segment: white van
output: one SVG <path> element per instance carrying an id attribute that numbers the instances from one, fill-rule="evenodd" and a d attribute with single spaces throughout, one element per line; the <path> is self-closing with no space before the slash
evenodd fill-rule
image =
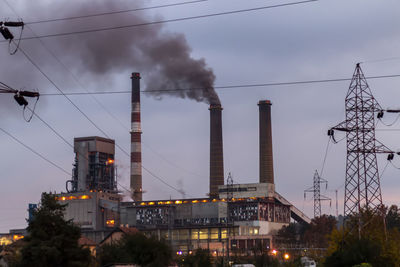
<path id="1" fill-rule="evenodd" d="M 305 267 L 316 267 L 316 263 L 313 259 L 306 257 L 302 257 L 301 260 L 302 266 Z"/>

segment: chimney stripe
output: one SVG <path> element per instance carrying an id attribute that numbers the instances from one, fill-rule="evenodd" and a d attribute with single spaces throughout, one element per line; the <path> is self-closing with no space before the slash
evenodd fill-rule
<path id="1" fill-rule="evenodd" d="M 141 142 L 141 138 L 140 107 L 140 73 L 132 73 L 131 80 L 132 78 L 132 96 L 131 107 L 132 111 L 131 116 L 131 178 L 130 185 L 132 193 L 132 199 L 135 201 L 142 201 L 142 167 Z"/>

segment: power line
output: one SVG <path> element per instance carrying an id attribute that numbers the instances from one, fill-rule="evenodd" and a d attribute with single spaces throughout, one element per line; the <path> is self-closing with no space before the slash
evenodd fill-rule
<path id="1" fill-rule="evenodd" d="M 351 81 L 351 78 L 334 78 L 332 79 L 311 80 L 299 81 L 282 82 L 268 83 L 250 84 L 232 85 L 220 86 L 216 86 L 213 88 L 217 90 L 226 89 L 244 88 L 261 87 L 280 86 L 293 85 L 306 84 L 327 83 L 336 82 Z M 64 95 L 91 95 L 112 94 L 124 94 L 131 93 L 131 91 L 104 91 L 102 92 L 78 92 L 64 93 Z M 203 90 L 206 88 L 174 88 L 176 89 L 156 90 L 142 90 L 140 91 L 146 93 L 159 92 L 165 92 L 186 91 L 199 90 Z M 368 79 L 376 79 L 391 78 L 395 78 L 400 77 L 400 74 L 395 74 L 391 75 L 387 75 L 373 76 L 365 77 Z M 55 93 L 44 93 L 40 96 L 57 96 L 63 94 Z"/>
<path id="2" fill-rule="evenodd" d="M 161 178 L 153 173 L 149 170 L 143 166 L 143 165 L 142 163 L 142 168 L 148 173 L 155 178 L 161 182 L 165 185 L 178 192 L 179 193 L 181 193 L 182 190 L 180 190 L 171 185 L 166 182 Z"/>
<path id="3" fill-rule="evenodd" d="M 49 76 L 45 74 L 43 70 L 34 62 L 24 50 L 20 47 L 20 50 L 26 57 L 42 74 L 65 98 L 86 118 L 92 125 L 108 138 L 110 138 L 108 134 L 106 133 L 92 120 L 71 100 L 68 96 L 64 94 L 62 90 L 51 80 Z M 144 169 L 155 178 L 161 181 L 162 180 L 164 184 L 168 184 L 169 187 L 177 191 L 177 192 L 181 192 L 177 189 L 161 179 L 159 176 L 157 176 L 151 172 L 142 165 L 143 170 Z M 128 153 L 120 146 L 116 143 L 115 145 L 127 156 L 130 157 L 129 153 Z"/>
<path id="4" fill-rule="evenodd" d="M 320 176 L 323 176 L 323 172 L 325 167 L 327 157 L 329 149 L 329 145 L 330 145 L 331 138 L 329 138 L 328 141 L 328 143 L 327 143 L 325 152 L 322 166 L 320 172 Z"/>
<path id="5" fill-rule="evenodd" d="M 197 0 L 195 1 L 191 1 L 175 3 L 162 5 L 147 7 L 123 10 L 116 11 L 91 14 L 79 16 L 72 16 L 68 17 L 51 19 L 28 22 L 24 23 L 27 24 L 35 24 L 53 22 L 68 20 L 80 19 L 85 18 L 95 17 L 107 15 L 112 15 L 117 14 L 128 13 L 132 12 L 139 11 L 154 9 L 169 7 L 178 6 L 209 1 L 207 0 Z"/>
<path id="6" fill-rule="evenodd" d="M 68 175 L 71 176 L 72 174 L 67 171 L 63 168 L 58 165 L 52 161 L 48 159 L 38 152 L 36 151 L 32 148 L 24 143 L 8 132 L 0 127 L 0 130 L 7 135 L 20 144 L 38 156 L 52 165 Z"/>
<path id="7" fill-rule="evenodd" d="M 108 134 L 106 133 L 78 107 L 68 96 L 64 94 L 64 93 L 51 79 L 39 66 L 39 65 L 35 63 L 31 57 L 20 47 L 20 50 L 24 55 L 39 72 L 58 90 L 79 112 L 97 129 L 108 138 L 110 138 Z M 163 180 L 158 176 L 157 176 L 151 172 L 142 165 L 142 169 L 143 168 L 150 174 L 155 178 L 161 181 L 168 186 L 173 189 L 180 193 L 181 191 L 170 185 Z M 64 138 L 59 134 L 49 125 L 42 120 L 53 132 L 68 144 L 70 145 L 66 139 Z M 117 144 L 115 144 L 126 156 L 130 157 L 130 154 L 125 151 L 122 147 Z M 8 2 L 7 0 L 4 0 L 11 10 L 15 13 L 17 13 Z M 58 58 L 53 54 L 55 53 L 51 53 L 56 59 Z M 42 41 L 40 39 L 40 37 L 38 37 L 42 44 L 43 45 L 44 45 Z M 48 50 L 46 46 L 45 47 L 50 53 L 49 49 Z M 32 29 L 30 30 L 35 34 Z"/>
<path id="8" fill-rule="evenodd" d="M 289 3 L 273 5 L 254 8 L 236 10 L 232 11 L 222 12 L 202 15 L 192 16 L 179 18 L 162 20 L 135 24 L 122 25 L 120 26 L 106 27 L 94 29 L 68 32 L 43 35 L 36 36 L 26 37 L 21 38 L 21 40 L 28 40 L 40 38 L 45 38 L 65 36 L 80 34 L 97 32 L 113 30 L 131 28 L 144 26 L 161 24 L 173 22 L 177 22 L 190 20 L 221 16 L 255 11 L 275 8 L 289 6 L 304 4 L 319 1 L 317 0 L 304 0 L 306 1 L 291 2 Z M 0 41 L 1 42 L 7 42 L 5 41 Z"/>

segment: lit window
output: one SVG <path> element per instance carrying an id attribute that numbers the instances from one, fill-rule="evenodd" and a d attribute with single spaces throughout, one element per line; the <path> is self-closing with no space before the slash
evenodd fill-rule
<path id="1" fill-rule="evenodd" d="M 221 239 L 226 239 L 227 237 L 227 229 L 223 228 L 225 229 L 221 229 Z"/>
<path id="2" fill-rule="evenodd" d="M 202 229 L 204 230 L 200 230 L 199 235 L 199 239 L 204 240 L 204 239 L 208 239 L 208 229 Z"/>
<path id="3" fill-rule="evenodd" d="M 106 223 L 107 227 L 113 227 L 115 224 L 115 220 L 113 219 L 109 219 L 111 220 L 107 220 Z"/>

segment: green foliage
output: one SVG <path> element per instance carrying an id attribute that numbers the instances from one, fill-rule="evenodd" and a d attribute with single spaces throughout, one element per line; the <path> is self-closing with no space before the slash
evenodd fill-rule
<path id="1" fill-rule="evenodd" d="M 322 215 L 322 216 L 314 218 L 305 232 L 303 239 L 307 246 L 307 247 L 312 248 L 312 247 L 317 248 L 324 248 L 328 247 L 328 236 L 332 231 L 332 230 L 336 228 L 337 221 L 335 217 L 326 215 Z"/>
<path id="2" fill-rule="evenodd" d="M 182 257 L 181 261 L 180 262 L 180 266 L 185 267 L 195 267 L 212 266 L 212 262 L 209 250 L 201 249 L 197 249 L 194 253 L 186 255 L 187 256 Z"/>
<path id="3" fill-rule="evenodd" d="M 307 224 L 299 223 L 291 223 L 287 226 L 285 226 L 281 228 L 278 232 L 276 241 L 282 246 L 285 247 L 295 246 L 301 243 L 302 243 L 303 237 L 309 226 Z"/>
<path id="4" fill-rule="evenodd" d="M 396 205 L 392 205 L 389 209 L 386 216 L 386 224 L 388 229 L 390 229 L 397 228 L 399 231 L 400 229 L 400 211 L 398 207 Z"/>
<path id="5" fill-rule="evenodd" d="M 140 233 L 124 235 L 122 239 L 116 243 L 103 245 L 98 252 L 98 255 L 101 265 L 105 265 L 115 263 L 133 263 L 142 266 L 146 266 L 150 267 L 153 266 L 157 267 L 168 266 L 172 258 L 172 252 L 170 247 L 165 243 L 152 238 L 148 238 Z"/>
<path id="6" fill-rule="evenodd" d="M 24 238 L 25 244 L 21 251 L 21 261 L 15 266 L 38 266 L 42 267 L 51 266 L 89 266 L 91 260 L 90 251 L 82 248 L 77 244 L 80 237 L 80 229 L 70 221 L 65 221 L 63 215 L 65 209 L 65 205 L 61 205 L 52 194 L 43 193 L 40 207 L 34 213 L 34 218 L 29 224 L 28 229 L 28 236 Z"/>
<path id="7" fill-rule="evenodd" d="M 328 252 L 329 255 L 326 259 L 325 266 L 352 266 L 359 265 L 363 263 L 367 263 L 373 266 L 400 266 L 400 235 L 397 228 L 385 229 L 384 217 L 369 210 L 362 210 L 359 214 L 352 216 L 348 219 L 344 229 L 336 230 L 331 233 L 330 238 L 330 246 Z M 358 228 L 359 221 L 363 227 Z"/>

